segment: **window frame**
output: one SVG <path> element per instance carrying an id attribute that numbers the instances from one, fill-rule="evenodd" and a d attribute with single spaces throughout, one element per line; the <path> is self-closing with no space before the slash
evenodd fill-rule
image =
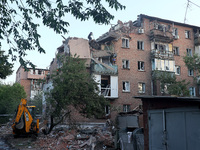
<path id="1" fill-rule="evenodd" d="M 122 62 L 122 68 L 125 69 L 130 69 L 130 61 L 125 59 L 123 59 Z"/>
<path id="2" fill-rule="evenodd" d="M 179 51 L 179 47 L 175 46 L 173 48 L 173 54 L 176 56 L 180 56 Z"/>
<path id="3" fill-rule="evenodd" d="M 140 50 L 144 50 L 144 41 L 137 41 L 137 49 Z"/>
<path id="4" fill-rule="evenodd" d="M 122 48 L 130 48 L 129 45 L 129 39 L 127 38 L 122 38 Z"/>
<path id="5" fill-rule="evenodd" d="M 138 82 L 138 93 L 145 93 L 146 87 L 145 83 L 143 82 Z M 140 84 L 142 88 L 141 91 L 139 87 L 140 87 Z"/>
<path id="6" fill-rule="evenodd" d="M 190 96 L 196 96 L 196 91 L 195 87 L 189 87 L 189 92 Z"/>
<path id="7" fill-rule="evenodd" d="M 138 61 L 138 71 L 144 71 L 145 69 L 145 63 L 142 61 Z"/>
<path id="8" fill-rule="evenodd" d="M 181 67 L 179 65 L 175 65 L 175 74 L 177 75 L 181 75 Z M 177 69 L 179 69 L 179 74 L 177 70 Z"/>
<path id="9" fill-rule="evenodd" d="M 188 76 L 194 76 L 194 70 L 192 69 L 188 69 Z"/>
<path id="10" fill-rule="evenodd" d="M 185 30 L 185 37 L 186 39 L 190 39 L 191 38 L 191 34 L 190 36 L 191 33 L 190 30 Z"/>
<path id="11" fill-rule="evenodd" d="M 193 56 L 193 54 L 192 49 L 188 48 L 186 49 L 187 55 L 188 56 Z"/>
<path id="12" fill-rule="evenodd" d="M 122 81 L 122 91 L 125 92 L 130 92 L 130 81 Z M 129 85 L 124 85 L 127 84 Z"/>
<path id="13" fill-rule="evenodd" d="M 123 104 L 123 112 L 129 112 L 130 110 L 130 104 Z"/>

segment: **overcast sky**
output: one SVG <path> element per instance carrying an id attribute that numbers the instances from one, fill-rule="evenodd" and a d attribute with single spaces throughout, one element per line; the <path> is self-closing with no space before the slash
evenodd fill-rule
<path id="1" fill-rule="evenodd" d="M 111 24 L 116 24 L 119 19 L 124 22 L 128 22 L 129 20 L 134 21 L 137 19 L 137 15 L 144 14 L 150 16 L 158 17 L 163 19 L 172 20 L 172 21 L 184 23 L 186 9 L 188 2 L 187 0 L 141 0 L 138 1 L 134 0 L 119 0 L 120 3 L 126 6 L 126 9 L 122 11 L 117 11 L 111 10 L 110 12 L 116 17 L 111 22 Z M 45 69 L 49 67 L 50 63 L 55 56 L 56 49 L 62 44 L 63 38 L 59 35 L 55 34 L 52 30 L 42 26 L 39 28 L 39 32 L 41 35 L 41 44 L 46 51 L 46 54 L 39 54 L 37 51 L 29 52 L 26 59 L 31 61 L 39 68 L 43 68 Z M 69 21 L 70 25 L 68 29 L 69 33 L 64 35 L 64 37 L 76 37 L 83 38 L 87 39 L 88 34 L 93 31 L 93 37 L 96 39 L 104 33 L 110 29 L 111 25 L 104 25 L 96 24 L 91 20 L 84 22 L 82 22 L 68 15 L 65 19 Z M 200 26 L 200 21 L 199 17 L 200 11 L 200 0 L 191 0 L 190 6 L 187 11 L 186 19 L 185 23 L 193 25 Z M 3 80 L 3 82 L 8 83 L 15 83 L 16 72 L 20 65 L 18 62 L 14 62 L 14 71 L 12 75 L 8 76 L 6 80 Z M 3 50 L 7 49 L 7 45 L 5 44 L 1 46 Z"/>

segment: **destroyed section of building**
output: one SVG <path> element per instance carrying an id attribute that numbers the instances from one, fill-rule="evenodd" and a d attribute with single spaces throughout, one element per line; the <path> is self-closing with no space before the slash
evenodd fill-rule
<path id="1" fill-rule="evenodd" d="M 20 83 L 23 86 L 25 91 L 27 95 L 27 99 L 33 99 L 35 95 L 39 94 L 42 90 L 42 83 L 38 81 L 44 79 L 48 76 L 49 70 L 47 69 L 42 69 L 38 68 L 32 69 L 34 68 L 28 68 L 28 71 L 24 71 L 26 70 L 21 66 L 20 66 L 17 71 L 16 74 L 16 82 Z"/>

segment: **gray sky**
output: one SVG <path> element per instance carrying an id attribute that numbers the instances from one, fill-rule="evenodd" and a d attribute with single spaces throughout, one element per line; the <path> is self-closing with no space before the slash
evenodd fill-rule
<path id="1" fill-rule="evenodd" d="M 138 0 L 119 0 L 120 3 L 126 6 L 126 9 L 122 11 L 118 11 L 110 10 L 110 12 L 116 17 L 111 22 L 111 24 L 116 24 L 119 19 L 124 22 L 128 22 L 129 20 L 134 21 L 137 19 L 137 15 L 142 14 L 157 17 L 174 21 L 184 23 L 185 15 L 188 0 Z M 26 59 L 31 61 L 39 68 L 44 68 L 44 69 L 49 67 L 50 63 L 55 56 L 56 49 L 62 44 L 63 38 L 59 35 L 55 34 L 52 30 L 42 26 L 39 28 L 39 32 L 41 35 L 41 44 L 46 51 L 46 54 L 41 54 L 36 51 L 28 52 Z M 65 18 L 70 22 L 70 27 L 68 27 L 69 33 L 64 35 L 66 38 L 70 36 L 71 37 L 76 37 L 83 38 L 87 39 L 88 34 L 93 31 L 93 37 L 96 39 L 104 33 L 108 31 L 111 25 L 104 25 L 96 24 L 91 20 L 83 22 L 79 21 L 69 15 Z M 186 23 L 193 25 L 200 26 L 200 19 L 197 17 L 200 13 L 200 0 L 190 0 L 194 3 L 193 5 L 191 2 L 187 12 L 186 19 Z M 16 71 L 20 65 L 18 62 L 14 62 L 14 71 L 12 75 L 8 76 L 6 80 L 3 80 L 3 82 L 8 83 L 15 83 Z M 7 45 L 5 44 L 1 46 L 3 50 L 7 49 Z"/>

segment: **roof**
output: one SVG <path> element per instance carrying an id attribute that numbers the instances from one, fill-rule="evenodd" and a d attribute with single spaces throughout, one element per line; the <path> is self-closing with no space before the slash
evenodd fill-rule
<path id="1" fill-rule="evenodd" d="M 169 96 L 134 96 L 134 98 L 145 100 L 150 100 L 148 99 L 155 100 L 159 100 L 157 99 L 162 100 L 167 100 L 168 99 L 176 101 L 185 101 L 192 102 L 197 101 L 195 102 L 200 102 L 200 98 L 198 97 L 183 97 Z"/>
<path id="2" fill-rule="evenodd" d="M 163 19 L 156 17 L 146 15 L 142 14 L 140 14 L 139 17 L 142 18 L 146 18 L 151 20 L 155 20 L 168 23 L 174 23 L 176 25 L 188 27 L 195 28 L 199 28 L 200 30 L 200 27 L 198 26 L 191 25 L 183 23 L 173 21 L 165 19 Z"/>

